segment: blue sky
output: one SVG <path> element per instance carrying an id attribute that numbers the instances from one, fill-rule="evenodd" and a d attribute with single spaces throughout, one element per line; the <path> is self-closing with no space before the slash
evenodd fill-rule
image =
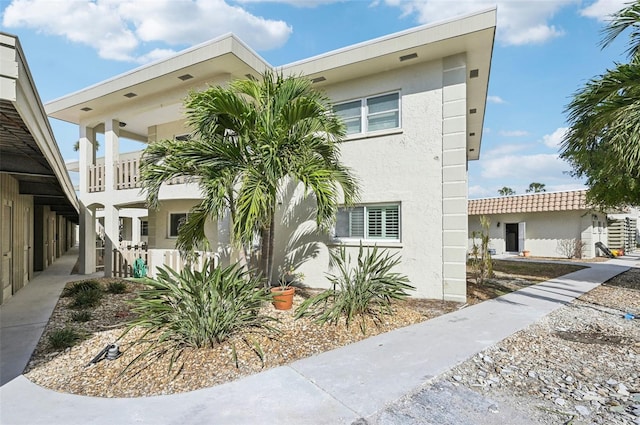
<path id="1" fill-rule="evenodd" d="M 469 197 L 497 196 L 498 189 L 506 185 L 523 194 L 530 182 L 544 183 L 549 191 L 582 188 L 584 183 L 568 176 L 569 166 L 558 158 L 558 143 L 567 124 L 563 110 L 574 92 L 588 80 L 626 59 L 624 37 L 603 51 L 599 46 L 600 32 L 608 16 L 624 5 L 624 0 L 502 0 L 496 1 L 410 0 L 115 0 L 4 0 L 1 4 L 2 30 L 19 36 L 40 95 L 44 103 L 228 32 L 234 32 L 271 64 L 277 66 L 409 28 L 496 6 L 498 10 L 498 26 L 493 57 L 480 161 L 472 161 L 469 166 Z M 78 159 L 72 147 L 78 136 L 78 127 L 51 119 L 53 130 L 65 161 Z M 122 151 L 139 149 L 141 145 L 131 142 L 120 145 Z"/>

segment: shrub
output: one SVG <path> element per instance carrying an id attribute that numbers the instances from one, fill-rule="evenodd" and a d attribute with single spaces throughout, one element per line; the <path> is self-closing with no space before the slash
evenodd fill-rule
<path id="1" fill-rule="evenodd" d="M 93 288 L 90 288 L 76 292 L 73 296 L 74 300 L 71 306 L 72 308 L 81 309 L 91 308 L 97 306 L 102 298 L 104 294 L 102 290 Z"/>
<path id="2" fill-rule="evenodd" d="M 65 297 L 75 296 L 77 293 L 82 292 L 89 290 L 101 290 L 101 286 L 99 282 L 94 280 L 88 280 L 84 281 L 74 282 L 71 286 L 67 287 L 63 290 L 62 296 Z"/>
<path id="3" fill-rule="evenodd" d="M 307 316 L 313 318 L 320 323 L 332 323 L 337 324 L 340 319 L 344 317 L 347 327 L 356 316 L 362 317 L 361 330 L 366 333 L 364 317 L 369 316 L 379 323 L 382 314 L 392 314 L 391 304 L 393 300 L 404 298 L 408 295 L 407 291 L 416 289 L 408 283 L 408 278 L 404 275 L 390 271 L 401 262 L 396 254 L 391 255 L 386 251 L 378 251 L 377 246 L 370 250 L 366 250 L 360 245 L 357 263 L 357 267 L 350 267 L 351 257 L 347 255 L 344 247 L 331 252 L 331 258 L 338 270 L 337 275 L 328 275 L 332 288 L 306 300 L 296 311 L 296 318 Z"/>
<path id="4" fill-rule="evenodd" d="M 82 338 L 73 328 L 64 327 L 66 328 L 56 330 L 51 333 L 48 338 L 49 343 L 50 347 L 56 350 L 61 350 L 72 346 Z"/>
<path id="5" fill-rule="evenodd" d="M 472 242 L 471 260 L 470 262 L 473 275 L 477 284 L 482 285 L 486 279 L 494 276 L 493 269 L 493 261 L 489 249 L 490 237 L 489 233 L 490 225 L 490 220 L 484 215 L 480 217 L 481 231 L 472 231 Z M 479 245 L 476 240 L 476 239 L 480 240 Z"/>
<path id="6" fill-rule="evenodd" d="M 562 239 L 557 242 L 557 251 L 563 256 L 569 259 L 574 258 L 581 259 L 586 245 L 581 239 Z"/>
<path id="7" fill-rule="evenodd" d="M 209 261 L 205 261 L 201 271 L 191 271 L 188 267 L 179 273 L 169 268 L 160 268 L 157 277 L 146 281 L 147 289 L 141 290 L 132 302 L 132 311 L 138 316 L 129 323 L 126 332 L 137 326 L 146 330 L 137 343 L 150 342 L 152 346 L 167 348 L 176 359 L 183 347 L 209 347 L 226 340 L 230 336 L 245 329 L 264 330 L 273 330 L 268 323 L 276 320 L 258 312 L 264 302 L 272 300 L 270 294 L 264 290 L 262 282 L 236 264 L 223 268 L 209 269 Z"/>
<path id="8" fill-rule="evenodd" d="M 127 285 L 125 282 L 119 281 L 113 281 L 108 283 L 107 292 L 113 294 L 121 294 L 127 292 Z"/>
<path id="9" fill-rule="evenodd" d="M 84 310 L 83 311 L 73 312 L 71 315 L 71 319 L 76 322 L 88 322 L 88 321 L 92 320 L 92 314 L 90 311 Z"/>

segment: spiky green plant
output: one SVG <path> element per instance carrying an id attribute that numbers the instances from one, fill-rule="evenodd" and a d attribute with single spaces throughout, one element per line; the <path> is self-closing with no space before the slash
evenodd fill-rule
<path id="1" fill-rule="evenodd" d="M 109 283 L 107 287 L 107 292 L 113 294 L 121 294 L 127 292 L 127 285 L 125 282 L 119 281 L 114 281 Z"/>
<path id="2" fill-rule="evenodd" d="M 71 320 L 77 322 L 87 322 L 93 319 L 91 311 L 85 310 L 81 310 L 83 311 L 73 312 L 71 315 Z"/>
<path id="3" fill-rule="evenodd" d="M 72 308 L 79 309 L 83 309 L 95 307 L 99 304 L 101 300 L 105 293 L 100 289 L 92 288 L 87 288 L 74 293 L 73 297 L 74 301 L 71 305 Z"/>
<path id="4" fill-rule="evenodd" d="M 157 277 L 146 281 L 147 289 L 141 290 L 132 302 L 132 311 L 138 316 L 128 323 L 125 334 L 136 326 L 146 330 L 136 342 L 148 344 L 148 348 L 139 357 L 143 357 L 154 349 L 160 349 L 172 353 L 172 361 L 178 357 L 182 349 L 188 347 L 200 348 L 211 347 L 224 341 L 234 334 L 245 330 L 268 331 L 276 330 L 270 325 L 275 319 L 259 312 L 260 307 L 266 302 L 271 300 L 270 294 L 264 290 L 262 282 L 248 271 L 244 271 L 237 263 L 225 268 L 217 268 L 211 271 L 209 261 L 205 261 L 200 271 L 193 271 L 187 267 L 179 273 L 169 268 L 159 268 Z"/>
<path id="5" fill-rule="evenodd" d="M 99 282 L 94 280 L 86 280 L 82 281 L 75 282 L 69 286 L 64 289 L 62 295 L 64 297 L 68 297 L 75 296 L 77 293 L 89 290 L 102 290 L 101 286 Z"/>
<path id="6" fill-rule="evenodd" d="M 348 327 L 355 317 L 361 317 L 360 325 L 362 332 L 366 333 L 365 317 L 369 316 L 379 323 L 383 314 L 392 314 L 392 301 L 408 297 L 408 291 L 416 289 L 409 284 L 409 279 L 404 275 L 390 271 L 400 263 L 400 258 L 395 254 L 391 255 L 385 250 L 379 251 L 377 246 L 365 249 L 360 245 L 356 267 L 351 267 L 351 256 L 346 253 L 346 249 L 342 247 L 331 252 L 331 258 L 337 269 L 337 274 L 327 276 L 332 284 L 332 288 L 308 299 L 300 305 L 296 311 L 296 318 L 308 316 L 320 323 L 332 323 L 337 324 L 343 317 Z"/>
<path id="7" fill-rule="evenodd" d="M 64 327 L 66 328 L 56 330 L 51 333 L 48 337 L 49 344 L 52 349 L 57 350 L 61 350 L 72 346 L 81 339 L 81 335 L 74 329 L 69 327 Z"/>

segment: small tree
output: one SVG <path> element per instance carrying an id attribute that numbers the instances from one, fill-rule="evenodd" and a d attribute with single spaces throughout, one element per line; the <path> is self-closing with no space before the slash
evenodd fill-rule
<path id="1" fill-rule="evenodd" d="M 489 234 L 490 222 L 489 218 L 484 215 L 480 217 L 481 230 L 472 232 L 473 243 L 472 248 L 472 259 L 471 263 L 472 269 L 476 284 L 482 285 L 487 278 L 493 277 L 493 265 L 491 255 L 489 249 L 489 244 L 490 238 Z"/>
<path id="2" fill-rule="evenodd" d="M 509 196 L 514 195 L 517 193 L 512 188 L 504 186 L 504 187 L 498 190 L 498 193 L 502 196 Z"/>
<path id="3" fill-rule="evenodd" d="M 546 192 L 545 184 L 536 182 L 532 182 L 526 190 L 526 193 L 537 193 Z"/>

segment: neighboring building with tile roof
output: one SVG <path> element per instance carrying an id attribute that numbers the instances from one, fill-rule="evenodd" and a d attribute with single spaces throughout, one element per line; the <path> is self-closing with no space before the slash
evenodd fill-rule
<path id="1" fill-rule="evenodd" d="M 572 191 L 532 193 L 523 195 L 506 196 L 478 199 L 470 200 L 468 204 L 468 215 L 484 215 L 529 212 L 568 211 L 579 210 L 589 210 L 586 199 L 587 189 Z"/>
<path id="2" fill-rule="evenodd" d="M 469 240 L 469 248 L 473 243 L 473 233 L 480 230 L 479 217 L 483 215 L 490 219 L 490 246 L 497 254 L 529 252 L 531 256 L 550 257 L 568 257 L 567 247 L 572 245 L 581 247 L 581 258 L 592 258 L 599 255 L 595 245 L 599 241 L 606 245 L 608 241 L 607 215 L 588 204 L 586 197 L 587 190 L 535 193 L 529 194 L 468 200 Z"/>

